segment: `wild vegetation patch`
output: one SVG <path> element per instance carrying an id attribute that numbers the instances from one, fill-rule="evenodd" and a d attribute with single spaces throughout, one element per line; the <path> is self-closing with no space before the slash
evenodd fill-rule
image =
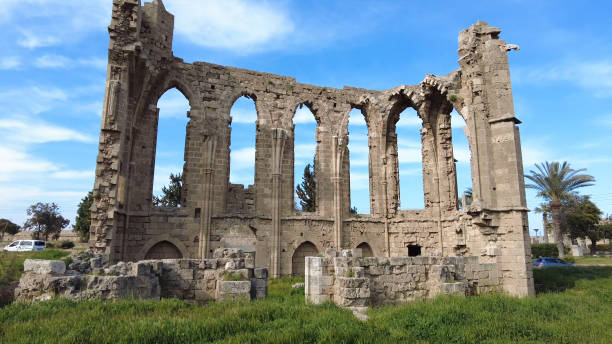
<path id="1" fill-rule="evenodd" d="M 605 343 L 612 335 L 612 267 L 541 268 L 534 272 L 538 295 L 532 298 L 519 299 L 499 294 L 491 294 L 474 297 L 439 297 L 431 301 L 416 302 L 403 306 L 374 308 L 368 311 L 369 320 L 361 323 L 351 312 L 329 303 L 317 306 L 304 303 L 303 288 L 291 289 L 292 284 L 303 280 L 299 278 L 286 278 L 270 280 L 268 299 L 260 301 L 211 303 L 201 306 L 173 299 L 158 301 L 77 302 L 59 299 L 30 305 L 14 304 L 0 310 L 0 342 L 15 343 L 28 343 L 42 341 L 49 343 L 194 343 L 208 342 L 229 343 L 386 343 L 408 342 L 429 343 L 465 343 L 484 342 L 507 343 L 525 342 L 536 343 Z"/>

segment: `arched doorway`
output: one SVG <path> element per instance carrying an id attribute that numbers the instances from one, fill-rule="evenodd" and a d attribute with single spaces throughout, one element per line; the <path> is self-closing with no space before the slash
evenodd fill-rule
<path id="1" fill-rule="evenodd" d="M 305 276 L 305 257 L 310 256 L 317 256 L 319 253 L 316 247 L 312 242 L 306 241 L 299 246 L 295 251 L 292 258 L 292 275 L 297 276 Z"/>
<path id="2" fill-rule="evenodd" d="M 150 248 L 146 254 L 144 259 L 179 259 L 183 258 L 183 256 L 179 249 L 173 244 L 167 241 L 161 241 Z"/>
<path id="3" fill-rule="evenodd" d="M 368 243 L 364 242 L 362 242 L 356 247 L 362 250 L 362 257 L 373 257 L 373 251 L 371 247 Z"/>

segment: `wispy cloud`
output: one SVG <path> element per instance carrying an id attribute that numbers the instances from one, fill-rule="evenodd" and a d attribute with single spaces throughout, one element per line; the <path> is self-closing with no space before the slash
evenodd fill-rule
<path id="1" fill-rule="evenodd" d="M 16 43 L 21 46 L 30 49 L 53 46 L 68 41 L 79 40 L 88 33 L 97 30 L 102 33 L 108 24 L 111 11 L 112 1 L 102 0 L 74 1 L 54 0 L 3 0 L 0 4 L 0 25 L 16 27 Z"/>
<path id="2" fill-rule="evenodd" d="M 13 56 L 8 56 L 10 57 L 6 57 L 0 58 L 0 70 L 10 70 L 19 68 L 21 65 L 21 60 L 19 57 Z"/>
<path id="3" fill-rule="evenodd" d="M 89 143 L 95 143 L 97 140 L 93 137 L 82 134 L 74 130 L 52 124 L 42 121 L 36 121 L 31 119 L 21 118 L 11 118 L 9 119 L 0 119 L 0 133 L 3 133 L 4 139 L 1 141 L 16 143 L 33 144 L 64 141 L 73 141 Z"/>
<path id="4" fill-rule="evenodd" d="M 46 160 L 34 157 L 21 150 L 0 146 L 0 155 L 2 158 L 2 162 L 0 165 L 0 182 L 9 181 L 14 177 L 16 173 L 45 172 L 56 170 L 57 166 L 53 163 Z"/>
<path id="5" fill-rule="evenodd" d="M 304 106 L 305 107 L 299 108 L 297 109 L 295 114 L 293 118 L 293 123 L 296 124 L 316 123 L 315 117 L 312 113 L 308 108 Z"/>
<path id="6" fill-rule="evenodd" d="M 86 59 L 82 58 L 78 59 L 72 59 L 61 55 L 51 54 L 47 54 L 37 58 L 35 61 L 35 66 L 38 68 L 59 68 L 63 69 L 79 67 L 92 67 L 98 69 L 105 69 L 107 65 L 107 61 L 102 58 L 92 58 Z"/>
<path id="7" fill-rule="evenodd" d="M 198 1 L 184 0 L 175 0 L 166 2 L 167 9 L 175 15 L 175 29 L 177 34 L 182 35 L 194 43 L 205 47 L 226 49 L 241 52 L 245 52 L 260 49 L 266 44 L 272 41 L 282 39 L 294 30 L 294 25 L 287 10 L 279 5 L 275 6 L 266 2 L 254 2 L 243 0 L 227 0 L 223 1 L 205 0 Z"/>
<path id="8" fill-rule="evenodd" d="M 93 170 L 85 170 L 81 171 L 75 170 L 63 170 L 61 171 L 57 171 L 51 174 L 51 178 L 62 179 L 74 180 L 77 179 L 90 179 L 93 181 L 95 175 Z"/>
<path id="9" fill-rule="evenodd" d="M 570 82 L 581 88 L 593 91 L 593 94 L 597 97 L 605 98 L 612 97 L 612 59 L 589 60 L 580 59 L 578 60 L 559 61 L 553 64 L 524 68 L 518 68 L 513 74 L 513 81 L 520 83 L 538 83 L 561 82 Z"/>
<path id="10" fill-rule="evenodd" d="M 188 100 L 185 97 L 181 92 L 175 89 L 171 89 L 164 94 L 158 101 L 157 106 L 160 110 L 160 118 L 187 118 L 186 115 L 190 108 Z"/>

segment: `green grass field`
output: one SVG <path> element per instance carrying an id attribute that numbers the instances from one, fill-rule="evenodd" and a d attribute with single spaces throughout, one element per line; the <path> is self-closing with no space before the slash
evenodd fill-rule
<path id="1" fill-rule="evenodd" d="M 598 257 L 588 256 L 584 256 L 582 257 L 575 257 L 575 264 L 580 265 L 601 265 L 612 266 L 612 257 Z"/>
<path id="2" fill-rule="evenodd" d="M 236 343 L 467 343 L 609 343 L 612 336 L 612 267 L 540 268 L 534 272 L 538 294 L 536 298 L 520 299 L 495 294 L 464 298 L 460 297 L 439 297 L 432 301 L 418 302 L 403 306 L 375 308 L 368 311 L 369 319 L 366 323 L 358 320 L 348 311 L 329 303 L 319 306 L 309 305 L 304 302 L 303 288 L 292 290 L 291 285 L 299 280 L 289 278 L 270 280 L 269 298 L 262 301 L 234 303 L 212 303 L 202 306 L 178 300 L 101 302 L 97 301 L 78 302 L 58 300 L 29 305 L 16 303 L 0 310 L 0 343 Z"/>

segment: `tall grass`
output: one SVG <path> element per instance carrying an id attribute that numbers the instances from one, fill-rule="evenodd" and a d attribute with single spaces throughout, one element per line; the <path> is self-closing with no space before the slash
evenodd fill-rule
<path id="1" fill-rule="evenodd" d="M 203 343 L 207 342 L 224 343 L 479 343 L 607 343 L 612 336 L 612 267 L 540 269 L 534 272 L 539 293 L 537 297 L 521 299 L 495 294 L 464 298 L 460 297 L 440 297 L 431 301 L 417 302 L 405 306 L 375 308 L 368 312 L 370 319 L 366 322 L 359 321 L 348 311 L 329 303 L 318 306 L 305 304 L 303 288 L 292 289 L 290 285 L 301 280 L 293 278 L 270 280 L 269 296 L 266 300 L 249 302 L 210 303 L 202 306 L 178 300 L 101 302 L 97 301 L 77 302 L 59 299 L 30 305 L 14 304 L 0 310 L 0 343 Z"/>
<path id="2" fill-rule="evenodd" d="M 47 250 L 35 252 L 12 252 L 0 251 L 0 284 L 18 280 L 23 272 L 23 263 L 27 258 L 36 259 L 40 259 L 59 260 L 69 255 L 68 251 L 56 249 L 47 249 Z"/>

